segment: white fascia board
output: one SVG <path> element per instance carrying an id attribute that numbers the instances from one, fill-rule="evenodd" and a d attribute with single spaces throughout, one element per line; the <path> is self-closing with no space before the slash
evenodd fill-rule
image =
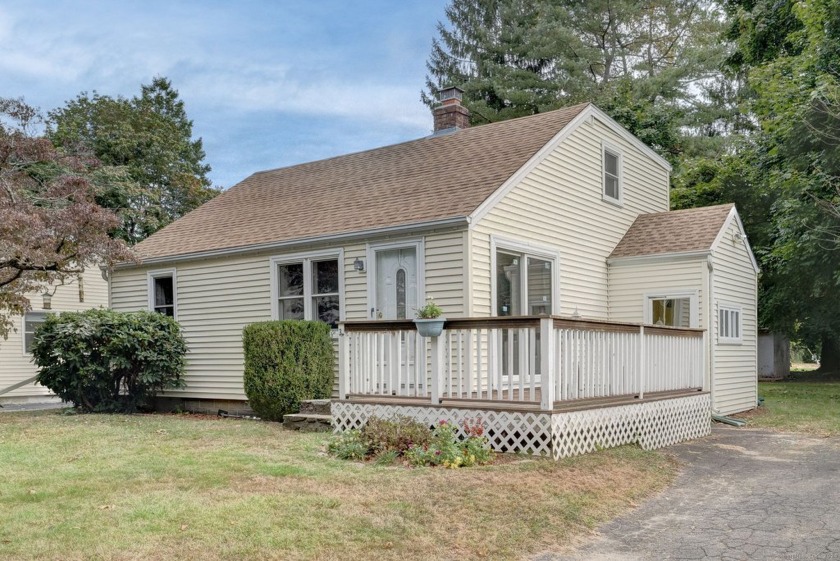
<path id="1" fill-rule="evenodd" d="M 749 242 L 742 222 L 735 206 L 733 206 L 728 215 L 723 226 L 716 237 L 712 245 L 712 253 L 717 248 L 724 238 L 726 233 L 734 220 L 740 233 L 743 237 L 743 242 L 751 261 L 753 267 L 756 274 L 760 273 L 760 268 L 757 263 Z"/>
<path id="2" fill-rule="evenodd" d="M 583 110 L 565 126 L 492 194 L 474 210 L 470 217 L 470 230 L 500 201 L 566 139 L 591 118 L 595 118 L 606 126 L 613 132 L 645 154 L 670 174 L 672 167 L 668 162 L 608 115 L 590 103 L 587 108 Z"/>
<path id="3" fill-rule="evenodd" d="M 690 260 L 706 258 L 712 253 L 711 250 L 701 250 L 697 251 L 675 252 L 649 255 L 607 258 L 608 265 L 626 266 L 631 265 L 639 265 L 672 261 Z"/>
<path id="4" fill-rule="evenodd" d="M 416 223 L 337 234 L 297 239 L 280 242 L 274 242 L 177 255 L 143 259 L 136 263 L 120 263 L 113 268 L 119 270 L 145 266 L 196 260 L 269 251 L 280 251 L 302 246 L 331 243 L 339 243 L 385 235 L 413 234 L 438 229 L 464 227 L 469 224 L 471 218 L 464 216 L 440 220 Z"/>

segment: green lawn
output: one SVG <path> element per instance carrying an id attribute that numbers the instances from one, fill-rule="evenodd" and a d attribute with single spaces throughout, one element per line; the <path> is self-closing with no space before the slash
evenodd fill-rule
<path id="1" fill-rule="evenodd" d="M 401 561 L 447 559 L 514 559 L 550 548 L 562 548 L 673 480 L 677 466 L 663 455 L 626 447 L 559 462 L 509 456 L 495 466 L 457 470 L 380 467 L 336 460 L 323 454 L 325 436 L 287 432 L 273 423 L 174 416 L 62 415 L 53 413 L 0 413 L 0 559 L 110 560 L 397 559 Z"/>
<path id="2" fill-rule="evenodd" d="M 749 427 L 763 427 L 829 436 L 840 435 L 840 382 L 836 376 L 827 376 L 816 373 L 796 373 L 791 380 L 759 383 L 759 395 L 765 398 L 764 406 L 748 416 Z"/>

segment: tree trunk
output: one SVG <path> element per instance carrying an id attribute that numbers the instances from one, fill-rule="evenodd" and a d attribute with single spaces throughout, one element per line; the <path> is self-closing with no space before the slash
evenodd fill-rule
<path id="1" fill-rule="evenodd" d="M 831 372 L 840 372 L 840 340 L 836 337 L 829 337 L 827 336 L 822 338 L 822 345 L 819 371 L 828 373 Z"/>

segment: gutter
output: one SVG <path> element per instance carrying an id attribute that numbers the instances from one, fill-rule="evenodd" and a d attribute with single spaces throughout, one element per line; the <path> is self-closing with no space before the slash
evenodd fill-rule
<path id="1" fill-rule="evenodd" d="M 470 219 L 467 215 L 433 221 L 400 225 L 345 233 L 295 239 L 281 242 L 273 242 L 198 252 L 141 259 L 138 263 L 119 263 L 114 266 L 114 270 L 120 270 L 166 263 L 197 260 L 234 255 L 239 255 L 266 251 L 290 249 L 298 246 L 350 241 L 384 235 L 410 233 L 469 225 Z"/>
<path id="2" fill-rule="evenodd" d="M 706 258 L 712 254 L 711 248 L 708 250 L 703 250 L 655 254 L 635 256 L 617 257 L 608 257 L 606 262 L 610 265 L 626 265 L 652 263 L 663 261 L 678 259 L 691 259 Z"/>

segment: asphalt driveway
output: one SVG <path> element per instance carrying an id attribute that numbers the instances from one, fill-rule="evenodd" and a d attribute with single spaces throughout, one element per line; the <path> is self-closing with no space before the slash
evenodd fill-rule
<path id="1" fill-rule="evenodd" d="M 546 554 L 536 557 L 534 561 L 765 560 L 840 561 L 840 438 L 828 439 L 758 430 L 715 427 L 711 436 L 669 448 L 684 465 L 683 471 L 671 488 L 634 511 L 603 526 L 595 540 L 572 554 L 564 556 Z"/>

